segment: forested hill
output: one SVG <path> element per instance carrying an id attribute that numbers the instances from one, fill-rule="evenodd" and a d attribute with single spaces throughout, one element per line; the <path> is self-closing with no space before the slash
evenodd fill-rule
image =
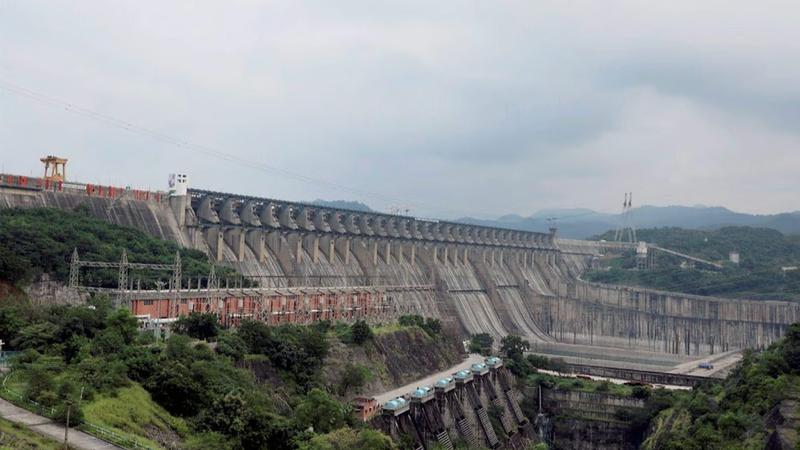
<path id="1" fill-rule="evenodd" d="M 641 448 L 646 450 L 757 449 L 774 449 L 797 448 L 798 442 L 797 426 L 800 419 L 799 403 L 800 395 L 800 324 L 794 324 L 789 329 L 784 340 L 759 353 L 747 352 L 742 362 L 724 382 L 702 385 L 699 389 L 676 395 L 676 401 L 650 422 L 649 435 Z"/>
<path id="2" fill-rule="evenodd" d="M 641 206 L 630 211 L 630 222 L 638 228 L 651 228 L 663 226 L 710 230 L 728 226 L 739 226 L 769 228 L 788 234 L 800 234 L 800 211 L 768 215 L 760 215 L 735 212 L 723 207 L 689 206 Z M 559 236 L 582 239 L 617 227 L 624 221 L 620 215 L 597 212 L 587 209 L 576 209 L 553 209 L 540 211 L 528 217 L 509 215 L 489 220 L 485 219 L 463 218 L 460 222 L 532 231 L 546 231 L 553 222 L 557 225 Z"/>
<path id="3" fill-rule="evenodd" d="M 65 283 L 69 273 L 69 263 L 73 251 L 76 247 L 82 260 L 119 261 L 123 250 L 127 249 L 129 262 L 172 264 L 177 250 L 181 252 L 183 277 L 207 277 L 211 266 L 206 255 L 200 251 L 181 248 L 175 243 L 158 239 L 136 229 L 114 225 L 78 211 L 74 212 L 47 208 L 29 209 L 0 209 L 0 281 L 24 285 L 34 280 L 44 272 Z M 117 269 L 85 270 L 82 276 L 87 285 L 102 287 L 117 287 Z M 141 279 L 141 288 L 152 288 L 156 279 L 167 280 L 172 274 L 131 271 L 131 279 Z M 238 277 L 237 273 L 230 268 L 216 267 L 219 277 Z"/>
<path id="4" fill-rule="evenodd" d="M 646 270 L 634 270 L 636 266 L 635 257 L 632 252 L 610 262 L 610 268 L 587 273 L 585 279 L 607 283 L 633 285 L 695 294 L 758 299 L 800 299 L 800 270 L 782 270 L 800 265 L 800 237 L 784 235 L 772 229 L 741 227 L 726 227 L 718 230 L 707 231 L 676 228 L 662 228 L 638 230 L 638 239 L 701 258 L 724 263 L 724 269 L 712 271 L 697 267 L 682 267 L 679 259 L 662 254 L 658 256 L 656 268 Z M 739 265 L 727 262 L 730 251 L 739 251 L 741 261 Z M 613 231 L 595 237 L 601 239 L 613 239 Z"/>
<path id="5" fill-rule="evenodd" d="M 744 227 L 726 227 L 715 230 L 696 230 L 674 227 L 637 230 L 637 236 L 639 240 L 659 245 L 659 246 L 713 261 L 721 261 L 728 260 L 729 252 L 736 251 L 740 253 L 742 267 L 776 267 L 792 265 L 800 265 L 800 235 L 785 235 L 773 229 Z M 604 239 L 613 241 L 614 231 L 609 231 L 599 236 L 594 236 L 595 240 Z"/>

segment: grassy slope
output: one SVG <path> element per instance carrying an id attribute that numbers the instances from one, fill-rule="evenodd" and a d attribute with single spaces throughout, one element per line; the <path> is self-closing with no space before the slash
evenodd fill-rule
<path id="1" fill-rule="evenodd" d="M 96 397 L 92 402 L 84 406 L 85 419 L 94 424 L 111 430 L 124 436 L 135 439 L 145 445 L 161 448 L 165 440 L 172 441 L 180 437 L 187 437 L 189 429 L 185 421 L 171 415 L 152 400 L 149 393 L 135 382 L 132 386 L 120 389 L 112 396 L 105 395 Z"/>
<path id="2" fill-rule="evenodd" d="M 59 442 L 42 436 L 22 426 L 13 423 L 4 419 L 0 419 L 0 450 L 12 449 L 21 450 L 55 450 L 63 448 Z"/>
<path id="3" fill-rule="evenodd" d="M 184 420 L 171 415 L 152 400 L 149 393 L 140 385 L 133 382 L 129 387 L 120 389 L 113 395 L 99 395 L 90 402 L 83 405 L 84 419 L 88 422 L 106 429 L 126 438 L 154 448 L 164 448 L 164 443 L 191 438 L 189 428 Z M 6 387 L 18 393 L 25 392 L 27 385 L 23 372 L 16 370 L 6 383 Z M 1 395 L 12 402 L 17 398 L 9 395 Z M 4 389 L 0 394 L 5 394 Z"/>

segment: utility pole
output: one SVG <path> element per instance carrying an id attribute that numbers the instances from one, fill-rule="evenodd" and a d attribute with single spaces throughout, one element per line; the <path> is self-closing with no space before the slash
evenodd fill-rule
<path id="1" fill-rule="evenodd" d="M 64 449 L 67 450 L 69 449 L 68 440 L 68 436 L 70 416 L 72 403 L 70 400 L 66 400 L 65 403 L 67 407 L 65 427 L 64 436 Z"/>

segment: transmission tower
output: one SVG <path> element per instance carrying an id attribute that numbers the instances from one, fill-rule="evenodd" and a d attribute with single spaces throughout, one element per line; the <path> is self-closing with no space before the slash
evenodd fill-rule
<path id="1" fill-rule="evenodd" d="M 615 230 L 614 242 L 625 242 L 634 243 L 638 242 L 635 226 L 632 221 L 631 217 L 632 205 L 632 193 L 625 193 L 619 227 Z"/>
<path id="2" fill-rule="evenodd" d="M 128 283 L 128 263 L 127 250 L 123 249 L 121 257 L 119 266 L 118 285 L 118 290 L 120 291 L 120 295 L 127 287 Z"/>
<path id="3" fill-rule="evenodd" d="M 80 261 L 78 255 L 77 248 L 74 248 L 71 259 L 70 267 L 69 282 L 69 287 L 72 289 L 77 289 L 79 282 Z"/>
<path id="4" fill-rule="evenodd" d="M 176 251 L 174 263 L 173 275 L 172 284 L 173 288 L 172 299 L 177 310 L 180 298 L 180 293 L 182 282 L 182 265 L 181 261 L 180 252 Z M 170 309 L 172 306 L 170 303 Z"/>

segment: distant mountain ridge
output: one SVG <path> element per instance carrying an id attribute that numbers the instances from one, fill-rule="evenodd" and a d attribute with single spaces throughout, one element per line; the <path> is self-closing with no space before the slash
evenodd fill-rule
<path id="1" fill-rule="evenodd" d="M 800 211 L 766 215 L 751 214 L 735 212 L 723 207 L 693 206 L 643 206 L 630 211 L 630 222 L 638 228 L 676 227 L 692 229 L 714 229 L 726 226 L 743 226 L 771 228 L 786 234 L 800 234 Z M 558 236 L 581 239 L 600 234 L 617 227 L 621 222 L 621 214 L 608 214 L 582 208 L 550 209 L 539 211 L 526 218 L 518 215 L 506 215 L 496 219 L 477 219 L 468 217 L 457 220 L 464 223 L 541 232 L 547 231 L 550 225 L 548 219 L 552 219 L 558 229 Z"/>
<path id="2" fill-rule="evenodd" d="M 630 219 L 635 228 L 677 227 L 689 229 L 711 230 L 727 226 L 745 226 L 775 229 L 784 234 L 800 234 L 800 211 L 763 215 L 735 212 L 724 207 L 699 205 L 693 206 L 654 206 L 647 205 L 631 210 Z M 553 208 L 540 210 L 527 217 L 516 214 L 507 214 L 494 219 L 480 219 L 469 217 L 460 218 L 455 222 L 530 231 L 547 232 L 551 224 L 551 219 L 558 229 L 558 235 L 566 238 L 583 239 L 599 235 L 618 227 L 621 222 L 621 214 L 611 214 L 598 212 L 587 208 Z M 317 199 L 310 202 L 314 205 L 368 212 L 376 212 L 371 207 L 358 201 Z"/>
<path id="3" fill-rule="evenodd" d="M 339 200 L 329 200 L 317 199 L 310 202 L 315 205 L 333 208 L 338 208 L 358 211 L 369 212 L 374 212 L 368 205 L 357 201 Z"/>

